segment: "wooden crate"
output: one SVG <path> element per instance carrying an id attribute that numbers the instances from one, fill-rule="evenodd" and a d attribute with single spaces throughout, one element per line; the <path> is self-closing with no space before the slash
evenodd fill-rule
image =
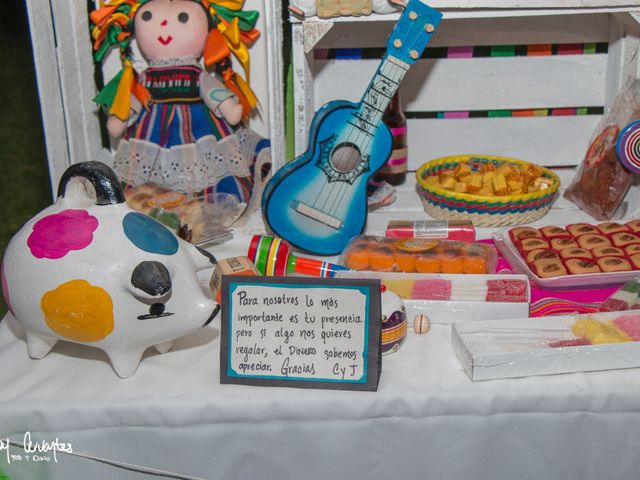
<path id="1" fill-rule="evenodd" d="M 640 32 L 636 10 L 640 9 L 640 2 L 569 0 L 561 3 L 547 1 L 529 3 L 508 0 L 483 2 L 464 0 L 455 3 L 433 0 L 430 5 L 443 11 L 445 17 L 428 48 L 428 58 L 420 59 L 412 68 L 400 88 L 408 118 L 409 138 L 409 169 L 414 170 L 428 160 L 442 156 L 469 153 L 506 155 L 550 166 L 572 166 L 579 163 L 603 111 L 629 76 L 638 74 L 638 51 Z M 396 14 L 322 20 L 314 17 L 303 20 L 292 19 L 294 63 L 295 145 L 297 155 L 305 150 L 312 113 L 326 102 L 334 99 L 359 100 L 377 67 L 387 38 L 397 18 Z"/>
<path id="2" fill-rule="evenodd" d="M 604 108 L 629 74 L 637 75 L 640 30 L 637 22 L 640 0 L 565 0 L 561 9 L 551 0 L 535 1 L 535 9 L 518 0 L 459 0 L 455 3 L 435 0 L 429 4 L 444 11 L 445 18 L 430 47 L 435 48 L 475 46 L 606 44 L 607 54 L 421 59 L 410 72 L 402 86 L 405 108 L 409 113 L 410 169 L 415 169 L 427 159 L 449 154 L 472 152 L 513 156 L 549 165 L 575 165 L 581 158 L 592 130 L 599 119 L 599 114 L 538 117 L 456 118 L 437 119 L 421 118 L 442 111 L 446 117 L 455 117 L 457 112 L 477 112 L 584 107 Z M 96 93 L 87 14 L 91 0 L 27 0 L 52 184 L 55 191 L 59 177 L 69 164 L 88 159 L 110 161 L 112 150 L 103 144 L 101 127 L 93 99 Z M 293 20 L 291 25 L 294 75 L 295 145 L 298 154 L 304 150 L 313 113 L 326 101 L 339 98 L 357 100 L 372 75 L 378 60 L 324 60 L 321 53 L 336 48 L 381 48 L 399 15 L 373 15 L 365 17 Z M 275 167 L 285 162 L 281 13 L 286 0 L 247 0 L 245 8 L 259 10 L 262 36 L 252 50 L 252 83 L 261 101 L 261 111 L 251 120 L 251 127 L 271 139 Z M 104 78 L 110 78 L 119 66 L 113 57 L 104 65 Z"/>
<path id="3" fill-rule="evenodd" d="M 110 163 L 112 150 L 103 143 L 103 132 L 93 99 L 97 92 L 88 21 L 88 11 L 94 0 L 26 0 L 29 16 L 30 26 L 52 186 L 55 195 L 59 178 L 69 165 L 86 160 L 98 160 Z M 282 37 L 281 2 L 277 0 L 247 0 L 244 8 L 260 11 L 260 19 L 257 27 L 263 33 L 251 51 L 251 83 L 261 103 L 260 112 L 251 119 L 250 126 L 264 136 L 272 139 L 272 152 L 275 159 L 284 157 L 283 124 Z M 108 80 L 114 75 L 119 67 L 116 52 L 112 52 L 103 69 L 104 78 Z"/>

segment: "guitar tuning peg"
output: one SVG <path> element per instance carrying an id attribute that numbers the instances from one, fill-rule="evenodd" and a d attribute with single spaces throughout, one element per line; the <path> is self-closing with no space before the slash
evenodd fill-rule
<path id="1" fill-rule="evenodd" d="M 403 44 L 401 40 L 399 39 L 395 39 L 393 43 L 394 47 L 399 48 L 401 48 Z"/>
<path id="2" fill-rule="evenodd" d="M 418 14 L 414 11 L 411 11 L 409 14 L 409 19 L 414 20 L 416 20 L 418 18 Z"/>
<path id="3" fill-rule="evenodd" d="M 425 30 L 429 33 L 432 33 L 435 29 L 434 25 L 429 23 L 428 22 L 425 26 Z"/>

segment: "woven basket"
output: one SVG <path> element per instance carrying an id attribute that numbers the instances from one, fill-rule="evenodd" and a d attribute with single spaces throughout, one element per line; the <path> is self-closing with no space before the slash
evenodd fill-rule
<path id="1" fill-rule="evenodd" d="M 431 175 L 447 170 L 451 170 L 461 163 L 467 163 L 472 165 L 472 170 L 476 170 L 486 163 L 492 163 L 497 166 L 506 163 L 517 165 L 527 165 L 527 162 L 507 157 L 471 155 L 461 155 L 441 158 L 426 163 L 420 167 L 416 173 L 417 181 L 417 188 L 426 212 L 431 216 L 437 219 L 470 219 L 475 226 L 484 227 L 509 226 L 529 223 L 539 219 L 548 212 L 560 186 L 559 177 L 548 169 L 542 167 L 543 176 L 553 181 L 552 185 L 546 189 L 526 194 L 503 196 L 483 196 L 467 193 L 458 193 L 438 186 L 428 185 L 425 180 Z"/>

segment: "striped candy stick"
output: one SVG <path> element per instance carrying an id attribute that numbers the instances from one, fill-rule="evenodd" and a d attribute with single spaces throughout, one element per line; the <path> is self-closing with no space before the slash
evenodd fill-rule
<path id="1" fill-rule="evenodd" d="M 280 276 L 292 274 L 297 274 L 327 278 L 334 277 L 338 271 L 348 270 L 346 267 L 315 259 L 297 256 L 291 252 L 291 248 L 288 242 L 280 238 L 267 235 L 254 235 L 251 240 L 247 256 L 254 264 L 259 272 L 264 275 L 271 276 Z"/>

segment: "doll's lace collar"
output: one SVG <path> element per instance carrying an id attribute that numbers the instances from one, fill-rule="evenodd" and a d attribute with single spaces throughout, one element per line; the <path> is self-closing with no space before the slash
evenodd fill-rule
<path id="1" fill-rule="evenodd" d="M 153 59 L 149 59 L 148 63 L 150 67 L 161 67 L 172 66 L 199 65 L 198 59 L 191 57 L 185 57 L 183 58 L 173 58 Z"/>

